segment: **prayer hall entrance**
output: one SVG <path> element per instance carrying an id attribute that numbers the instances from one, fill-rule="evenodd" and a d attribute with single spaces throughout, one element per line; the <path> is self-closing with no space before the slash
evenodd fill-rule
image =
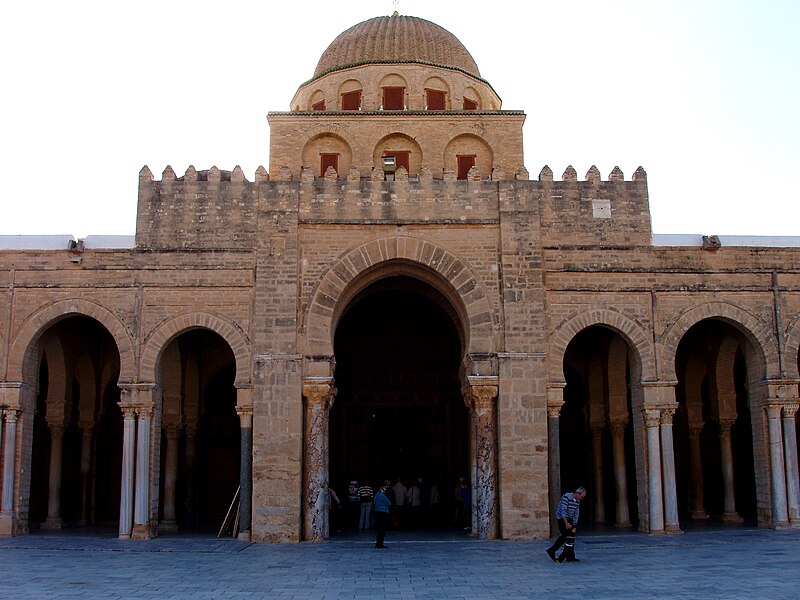
<path id="1" fill-rule="evenodd" d="M 460 368 L 463 351 L 457 325 L 458 319 L 450 302 L 432 286 L 414 278 L 404 275 L 384 278 L 367 287 L 350 302 L 338 324 L 334 340 L 336 398 L 330 413 L 330 482 L 340 499 L 344 510 L 332 516 L 331 533 L 358 527 L 358 506 L 348 500 L 348 485 L 352 480 L 376 488 L 387 478 L 394 486 L 400 480 L 406 489 L 405 506 L 398 511 L 394 526 L 406 529 L 438 528 L 470 525 L 469 506 L 458 511 L 455 489 L 460 477 L 470 482 L 469 413 L 461 393 Z"/>

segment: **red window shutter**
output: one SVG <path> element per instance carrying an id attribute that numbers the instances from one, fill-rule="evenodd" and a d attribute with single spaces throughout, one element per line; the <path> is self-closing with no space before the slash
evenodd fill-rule
<path id="1" fill-rule="evenodd" d="M 458 165 L 458 176 L 457 176 L 459 180 L 466 180 L 469 171 L 471 167 L 475 166 L 476 160 L 476 155 L 457 155 Z"/>
<path id="2" fill-rule="evenodd" d="M 426 96 L 427 110 L 445 110 L 446 106 L 446 92 L 438 90 L 426 89 Z"/>
<path id="3" fill-rule="evenodd" d="M 324 176 L 325 173 L 328 167 L 332 167 L 338 172 L 338 163 L 339 153 L 321 153 L 320 156 L 320 176 Z"/>
<path id="4" fill-rule="evenodd" d="M 312 111 L 324 111 L 326 107 L 325 105 L 325 101 L 324 99 L 318 102 L 317 102 L 312 105 Z"/>
<path id="5" fill-rule="evenodd" d="M 463 109 L 466 110 L 477 110 L 478 108 L 478 103 L 468 98 L 464 97 L 463 100 Z"/>
<path id="6" fill-rule="evenodd" d="M 388 151 L 384 152 L 383 156 L 394 156 L 397 170 L 401 165 L 407 170 L 405 171 L 410 171 L 410 151 Z"/>
<path id="7" fill-rule="evenodd" d="M 405 87 L 385 87 L 383 90 L 383 110 L 404 110 L 405 106 L 404 98 L 405 92 Z"/>
<path id="8" fill-rule="evenodd" d="M 348 111 L 355 110 L 360 110 L 361 106 L 361 92 L 359 89 L 358 91 L 348 92 L 342 94 L 342 110 Z"/>

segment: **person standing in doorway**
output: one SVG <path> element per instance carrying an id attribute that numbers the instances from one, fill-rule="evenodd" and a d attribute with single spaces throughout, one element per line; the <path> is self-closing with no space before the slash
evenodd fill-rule
<path id="1" fill-rule="evenodd" d="M 579 487 L 573 492 L 568 492 L 562 496 L 556 509 L 556 516 L 559 534 L 553 545 L 546 550 L 549 557 L 556 562 L 577 562 L 581 560 L 576 558 L 574 548 L 577 525 L 579 519 L 580 503 L 586 496 L 586 491 L 584 487 Z M 560 556 L 556 557 L 556 552 L 564 544 L 564 549 Z"/>
<path id="2" fill-rule="evenodd" d="M 373 500 L 373 491 L 370 485 L 363 483 L 358 489 L 358 496 L 360 504 L 360 510 L 359 529 L 369 529 L 371 526 L 371 512 Z"/>
<path id="3" fill-rule="evenodd" d="M 385 534 L 388 526 L 390 509 L 392 504 L 386 494 L 390 484 L 390 480 L 384 480 L 383 484 L 375 495 L 374 500 L 374 512 L 376 528 L 376 548 L 384 549 L 388 547 L 384 544 Z"/>
<path id="4" fill-rule="evenodd" d="M 404 514 L 407 493 L 407 489 L 403 482 L 402 478 L 398 477 L 396 483 L 393 487 L 395 506 L 395 526 L 401 528 L 405 525 L 404 520 L 405 515 Z"/>

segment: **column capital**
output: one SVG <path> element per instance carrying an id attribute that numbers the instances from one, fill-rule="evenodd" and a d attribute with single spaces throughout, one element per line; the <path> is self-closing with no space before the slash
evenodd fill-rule
<path id="1" fill-rule="evenodd" d="M 498 379 L 492 376 L 467 376 L 470 408 L 477 410 L 492 409 L 499 392 Z"/>
<path id="2" fill-rule="evenodd" d="M 781 415 L 782 408 L 783 408 L 781 403 L 774 402 L 768 402 L 764 407 L 767 413 L 769 419 L 780 419 Z"/>
<path id="3" fill-rule="evenodd" d="M 145 418 L 151 418 L 154 413 L 155 407 L 151 405 L 143 405 L 135 407 L 135 411 L 138 417 L 142 419 Z"/>
<path id="4" fill-rule="evenodd" d="M 648 408 L 643 411 L 645 423 L 646 428 L 656 428 L 660 426 L 661 422 L 661 410 L 657 408 Z"/>
<path id="5" fill-rule="evenodd" d="M 20 409 L 8 407 L 4 410 L 6 422 L 14 422 L 14 423 L 18 420 L 20 411 Z"/>
<path id="6" fill-rule="evenodd" d="M 662 425 L 671 425 L 673 422 L 674 415 L 677 409 L 677 404 L 672 404 L 674 405 L 663 407 L 661 409 L 661 417 Z"/>
<path id="7" fill-rule="evenodd" d="M 304 378 L 302 386 L 302 393 L 309 406 L 318 406 L 324 409 L 330 409 L 334 402 L 337 390 L 333 385 L 333 378 L 322 377 L 318 378 Z"/>
<path id="8" fill-rule="evenodd" d="M 628 418 L 615 418 L 610 421 L 611 432 L 615 435 L 619 435 L 620 433 L 624 433 L 625 428 L 627 427 L 628 422 Z"/>
<path id="9" fill-rule="evenodd" d="M 48 423 L 48 428 L 50 431 L 51 439 L 59 439 L 63 438 L 63 436 L 65 429 L 65 425 L 62 423 Z"/>
<path id="10" fill-rule="evenodd" d="M 786 402 L 783 406 L 783 414 L 784 418 L 794 419 L 797 413 L 800 408 L 800 403 L 796 402 Z"/>
<path id="11" fill-rule="evenodd" d="M 168 439 L 174 439 L 178 438 L 180 434 L 183 429 L 183 423 L 179 421 L 173 422 L 162 423 L 162 427 Z"/>

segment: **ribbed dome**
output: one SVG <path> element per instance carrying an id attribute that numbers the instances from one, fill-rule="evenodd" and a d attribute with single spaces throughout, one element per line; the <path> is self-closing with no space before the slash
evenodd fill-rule
<path id="1" fill-rule="evenodd" d="M 315 70 L 314 78 L 331 71 L 358 64 L 389 62 L 419 62 L 460 69 L 480 78 L 477 64 L 462 43 L 452 34 L 443 28 L 429 21 L 415 17 L 394 15 L 373 18 L 358 24 L 340 34 L 323 53 Z"/>

